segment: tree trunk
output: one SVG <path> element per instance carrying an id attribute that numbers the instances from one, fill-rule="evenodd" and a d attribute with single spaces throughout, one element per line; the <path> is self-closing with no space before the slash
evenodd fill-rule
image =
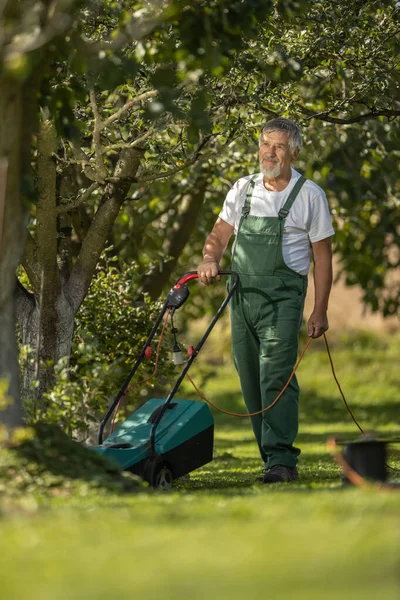
<path id="1" fill-rule="evenodd" d="M 46 406 L 42 395 L 49 390 L 54 380 L 54 366 L 61 358 L 70 357 L 74 330 L 74 318 L 88 290 L 100 256 L 112 227 L 130 187 L 129 179 L 135 176 L 143 153 L 135 149 L 123 152 L 115 171 L 115 176 L 122 178 L 120 183 L 107 185 L 98 210 L 84 238 L 80 253 L 69 275 L 70 258 L 67 253 L 72 247 L 63 236 L 70 225 L 68 213 L 58 214 L 56 187 L 56 168 L 53 158 L 57 144 L 54 128 L 50 122 L 43 122 L 38 139 L 39 201 L 37 205 L 37 218 L 36 239 L 29 237 L 24 259 L 24 267 L 35 291 L 32 298 L 21 285 L 18 290 L 17 315 L 23 343 L 34 349 L 39 348 L 39 364 L 31 361 L 23 368 L 23 394 L 32 399 L 34 380 L 40 380 L 35 391 L 38 407 L 45 412 Z"/>
<path id="2" fill-rule="evenodd" d="M 42 311 L 39 303 L 33 300 L 29 303 L 23 299 L 22 294 L 26 294 L 25 290 L 18 293 L 17 308 L 17 314 L 22 344 L 30 347 L 35 355 L 35 360 L 30 356 L 25 364 L 21 365 L 22 369 L 21 394 L 24 399 L 35 399 L 35 404 L 42 410 L 46 410 L 46 405 L 43 401 L 43 394 L 49 390 L 54 380 L 54 365 L 62 358 L 70 356 L 71 351 L 75 313 L 62 292 L 57 298 L 53 298 L 54 303 L 51 310 L 51 320 L 49 320 L 50 312 Z M 33 383 L 38 380 L 37 388 L 33 389 Z M 39 353 L 36 358 L 36 351 L 39 346 Z"/>
<path id="3" fill-rule="evenodd" d="M 104 248 L 113 225 L 117 217 L 131 185 L 128 181 L 134 178 L 138 170 L 144 151 L 136 148 L 122 151 L 113 175 L 121 179 L 120 183 L 113 183 L 107 184 L 100 204 L 82 244 L 81 250 L 74 266 L 70 277 L 64 288 L 66 296 L 77 312 L 88 290 L 100 256 Z"/>
<path id="4" fill-rule="evenodd" d="M 0 232 L 0 381 L 6 382 L 6 393 L 11 402 L 8 407 L 0 412 L 0 421 L 10 428 L 20 425 L 22 421 L 22 414 L 19 390 L 19 374 L 15 333 L 14 296 L 15 282 L 15 274 L 19 261 L 22 249 L 24 212 L 22 206 L 20 191 L 21 173 L 22 169 L 21 150 L 22 145 L 23 101 L 21 85 L 9 79 L 0 78 L 0 156 L 2 175 L 2 184 L 0 190 L 0 222 L 2 228 Z"/>

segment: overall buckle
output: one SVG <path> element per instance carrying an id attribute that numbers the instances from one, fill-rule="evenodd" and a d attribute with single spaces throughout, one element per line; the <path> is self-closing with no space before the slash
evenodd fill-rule
<path id="1" fill-rule="evenodd" d="M 280 220 L 285 219 L 288 215 L 289 214 L 289 210 L 283 208 L 278 212 L 278 216 Z"/>

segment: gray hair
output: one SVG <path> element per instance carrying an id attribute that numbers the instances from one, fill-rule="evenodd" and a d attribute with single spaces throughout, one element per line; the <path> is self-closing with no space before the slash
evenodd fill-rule
<path id="1" fill-rule="evenodd" d="M 259 147 L 263 140 L 263 134 L 266 133 L 276 131 L 280 131 L 284 132 L 288 134 L 288 140 L 290 149 L 292 153 L 297 149 L 300 151 L 302 148 L 302 136 L 300 127 L 292 121 L 283 117 L 279 117 L 271 120 L 266 123 L 263 127 L 260 134 L 259 139 Z"/>

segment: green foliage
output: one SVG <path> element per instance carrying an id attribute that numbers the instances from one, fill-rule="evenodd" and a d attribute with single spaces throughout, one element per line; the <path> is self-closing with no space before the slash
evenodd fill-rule
<path id="1" fill-rule="evenodd" d="M 97 5 L 83 7 L 76 15 L 77 25 L 73 35 L 66 36 L 58 46 L 58 65 L 56 77 L 49 71 L 47 80 L 44 84 L 41 105 L 48 108 L 55 119 L 59 131 L 66 137 L 76 136 L 83 123 L 76 122 L 70 107 L 77 102 L 82 103 L 85 92 L 92 87 L 99 91 L 108 93 L 121 86 L 133 86 L 137 95 L 142 87 L 155 87 L 160 97 L 143 111 L 146 120 L 159 122 L 168 112 L 178 118 L 190 118 L 187 128 L 190 141 L 197 140 L 200 131 L 206 132 L 212 127 L 208 113 L 208 100 L 201 88 L 208 85 L 203 76 L 220 77 L 228 73 L 245 41 L 255 37 L 259 26 L 273 10 L 273 3 L 265 0 L 253 0 L 249 2 L 218 0 L 201 0 L 187 4 L 177 1 L 158 7 L 145 2 L 127 1 L 121 2 L 101 1 L 101 11 Z M 100 52 L 95 53 L 83 40 L 90 39 L 92 43 L 102 44 Z M 135 37 L 142 27 L 149 35 Z M 285 12 L 286 8 L 278 6 L 276 10 Z M 106 46 L 105 39 L 114 41 Z M 303 4 L 298 2 L 297 7 L 298 11 Z M 201 86 L 195 87 L 201 77 Z"/>
<path id="2" fill-rule="evenodd" d="M 114 266 L 115 260 L 105 257 L 98 267 L 87 296 L 77 316 L 71 356 L 60 360 L 55 367 L 56 382 L 44 399 L 45 411 L 35 411 L 34 403 L 27 403 L 28 421 L 37 419 L 58 424 L 67 434 L 85 438 L 102 417 L 111 400 L 120 388 L 137 359 L 154 323 L 159 315 L 162 306 L 160 302 L 153 303 L 146 297 L 140 302 L 135 299 L 137 276 L 135 264 L 120 271 Z M 154 374 L 157 345 L 162 327 L 152 342 L 153 355 L 151 359 L 145 359 L 132 381 L 133 386 L 124 397 L 120 416 L 146 400 L 156 385 L 159 393 L 171 379 L 172 371 L 169 351 L 170 347 L 169 328 L 165 333 L 164 341 L 160 350 L 157 373 L 151 381 L 142 385 L 135 385 Z"/>
<path id="3" fill-rule="evenodd" d="M 366 350 L 370 351 L 370 350 L 378 352 L 384 351 L 385 353 L 390 348 L 394 351 L 396 351 L 396 345 L 394 340 L 390 340 L 383 336 L 369 330 L 360 329 L 355 331 L 345 331 L 340 333 L 338 343 L 339 347 L 362 352 Z M 399 345 L 399 351 L 400 349 L 400 343 Z"/>
<path id="4" fill-rule="evenodd" d="M 0 380 L 0 411 L 4 410 L 9 406 L 11 401 L 7 394 L 8 389 L 9 385 L 8 381 L 4 380 Z"/>
<path id="5" fill-rule="evenodd" d="M 343 204 L 343 188 L 348 199 L 358 197 L 351 207 L 341 206 L 339 218 L 346 218 L 347 225 L 337 233 L 337 245 L 349 283 L 359 282 L 365 290 L 365 301 L 385 315 L 397 312 L 396 290 L 387 293 L 388 250 L 386 228 L 397 228 L 395 204 L 386 211 L 388 193 L 396 196 L 391 161 L 383 174 L 374 156 L 355 146 L 352 140 L 364 142 L 370 128 L 363 124 L 363 115 L 396 115 L 398 36 L 398 9 L 387 2 L 374 1 L 344 5 L 333 2 L 235 2 L 199 0 L 191 3 L 171 2 L 159 12 L 147 35 L 117 49 L 87 58 L 84 53 L 60 53 L 60 66 L 45 95 L 52 114 L 64 123 L 66 136 L 72 137 L 77 125 L 81 133 L 81 145 L 93 167 L 93 114 L 88 98 L 88 89 L 94 86 L 102 118 L 110 117 L 126 103 L 146 91 L 156 89 L 159 95 L 152 101 L 138 105 L 131 113 L 101 133 L 106 170 L 111 176 L 123 145 L 132 143 L 154 126 L 155 132 L 144 142 L 139 181 L 183 165 L 199 143 L 207 140 L 199 165 L 184 171 L 166 183 L 154 183 L 148 188 L 135 184 L 129 195 L 135 201 L 120 218 L 135 235 L 128 235 L 117 227 L 115 245 L 124 255 L 144 265 L 154 260 L 167 261 L 160 247 L 174 226 L 173 216 L 186 191 L 193 188 L 204 167 L 209 173 L 210 186 L 188 256 L 200 255 L 201 241 L 211 225 L 230 183 L 240 176 L 256 169 L 254 140 L 265 118 L 279 114 L 295 118 L 304 124 L 307 147 L 300 165 L 330 191 L 333 203 Z M 95 42 L 115 36 L 152 17 L 156 7 L 145 3 L 127 2 L 103 2 L 101 11 L 92 6 L 82 11 L 79 31 Z M 376 186 L 390 190 L 384 197 L 370 197 L 373 219 L 365 215 L 362 186 L 370 186 L 372 177 L 362 176 L 361 186 L 358 181 L 359 159 L 362 155 L 361 171 L 373 173 Z M 382 156 L 390 158 L 391 148 L 386 143 L 383 122 L 372 126 L 377 142 L 386 147 Z M 67 180 L 71 174 L 60 160 L 59 176 Z M 331 121 L 336 127 L 322 128 L 316 118 Z M 98 191 L 88 212 L 96 209 L 101 195 Z M 146 235 L 145 251 L 134 239 Z M 342 134 L 343 128 L 354 121 L 352 133 Z M 370 232 L 373 240 L 368 249 L 363 243 Z M 355 258 L 354 248 L 359 249 L 363 260 Z M 74 124 L 71 111 L 75 97 Z M 350 151 L 350 166 L 344 157 Z M 380 228 L 372 223 L 378 217 Z M 162 221 L 169 214 L 169 222 Z"/>
<path id="6" fill-rule="evenodd" d="M 396 314 L 399 309 L 399 288 L 396 276 L 400 263 L 400 259 L 397 240 L 400 223 L 399 203 L 397 197 L 399 186 L 396 173 L 398 160 L 399 124 L 395 123 L 389 125 L 382 122 L 373 122 L 366 127 L 348 126 L 342 134 L 343 142 L 332 147 L 326 161 L 331 167 L 327 180 L 327 187 L 331 194 L 335 196 L 336 244 L 341 257 L 341 270 L 346 276 L 346 282 L 350 285 L 357 283 L 365 290 L 363 300 L 375 311 L 379 311 L 385 316 Z"/>

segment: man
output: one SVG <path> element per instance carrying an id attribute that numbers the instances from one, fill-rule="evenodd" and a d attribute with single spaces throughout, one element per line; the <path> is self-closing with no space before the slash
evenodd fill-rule
<path id="1" fill-rule="evenodd" d="M 240 379 L 243 396 L 249 413 L 257 412 L 271 404 L 287 382 L 297 359 L 298 335 L 302 319 L 311 252 L 314 264 L 315 305 L 308 322 L 308 335 L 314 338 L 321 336 L 328 328 L 327 308 L 332 281 L 332 262 L 331 237 L 334 233 L 325 194 L 319 186 L 303 177 L 291 166 L 302 148 L 301 129 L 289 119 L 278 118 L 265 123 L 259 139 L 259 159 L 261 173 L 239 179 L 227 195 L 223 208 L 203 248 L 203 261 L 197 269 L 200 282 L 208 286 L 218 276 L 219 264 L 232 233 L 236 234 L 231 269 L 240 275 L 239 287 L 231 301 L 232 346 L 234 360 Z M 264 465 L 263 483 L 289 482 L 299 478 L 296 466 L 300 450 L 293 445 L 298 431 L 298 410 L 299 386 L 294 376 L 290 384 L 276 405 L 262 414 L 251 418 L 253 429 Z"/>

